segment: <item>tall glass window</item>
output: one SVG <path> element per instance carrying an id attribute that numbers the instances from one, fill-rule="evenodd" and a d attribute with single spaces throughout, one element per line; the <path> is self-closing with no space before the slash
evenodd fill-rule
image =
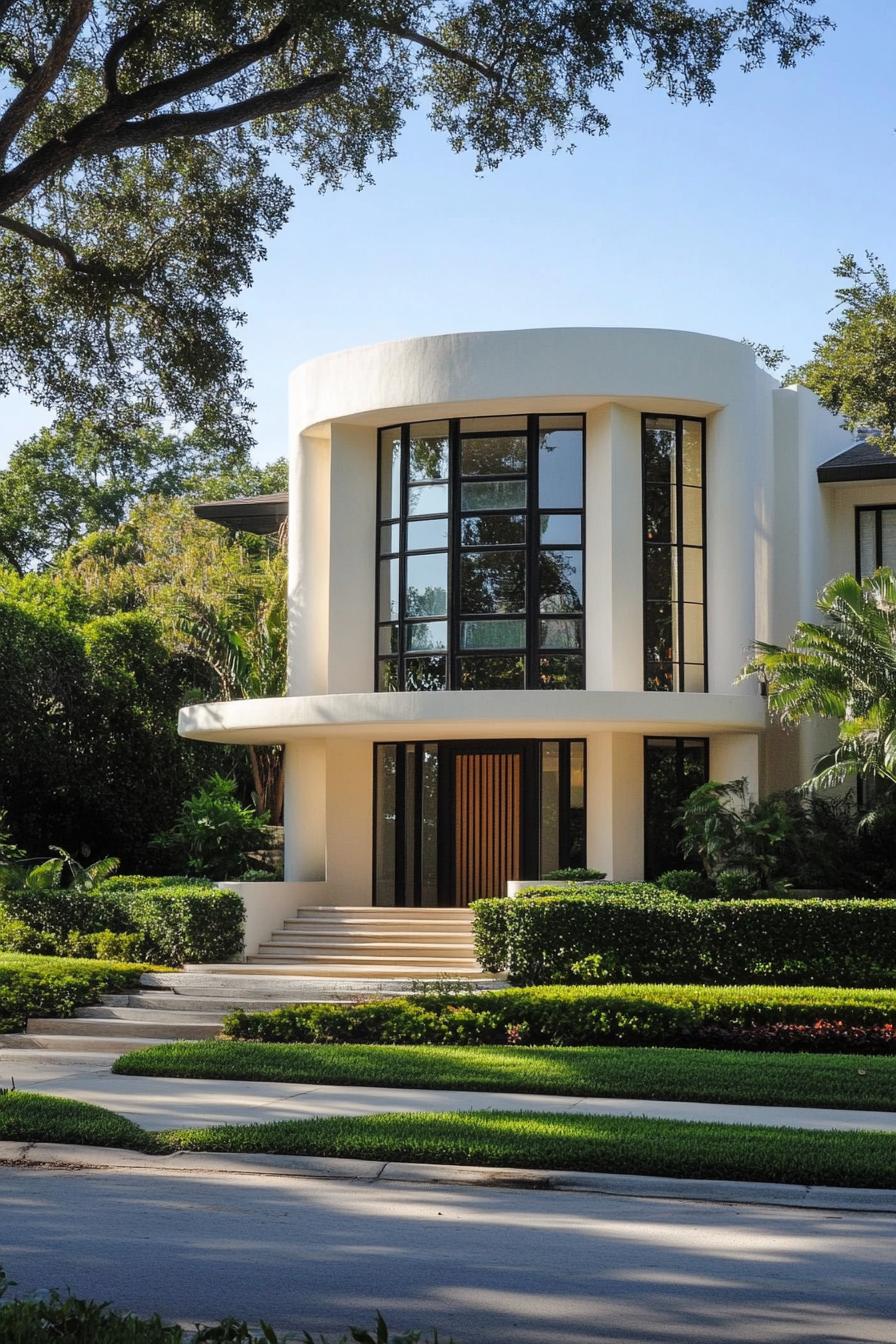
<path id="1" fill-rule="evenodd" d="M 694 861 L 683 858 L 680 845 L 681 832 L 676 825 L 678 809 L 694 789 L 708 781 L 709 757 L 708 738 L 646 738 L 644 761 L 644 799 L 645 879 L 652 880 L 671 869 L 692 866 Z"/>
<path id="2" fill-rule="evenodd" d="M 644 622 L 644 688 L 659 691 L 703 691 L 707 690 L 705 579 L 705 421 L 685 417 L 644 415 L 642 425 Z"/>
<path id="3" fill-rule="evenodd" d="M 380 690 L 584 687 L 584 416 L 578 415 L 484 417 L 398 426 L 380 431 L 377 686 Z"/>
<path id="4" fill-rule="evenodd" d="M 856 572 L 859 579 L 867 577 L 880 567 L 886 567 L 896 570 L 896 507 L 861 506 L 856 509 Z"/>

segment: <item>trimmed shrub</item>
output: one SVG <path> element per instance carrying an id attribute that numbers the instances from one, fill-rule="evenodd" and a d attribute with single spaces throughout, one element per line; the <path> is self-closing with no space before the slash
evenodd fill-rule
<path id="1" fill-rule="evenodd" d="M 139 956 L 169 965 L 180 965 L 186 962 L 225 962 L 240 956 L 243 945 L 244 905 L 238 893 L 208 885 L 185 883 L 145 883 L 138 878 L 139 884 L 127 890 L 119 886 L 116 895 L 126 913 L 129 928 L 137 935 Z"/>
<path id="2" fill-rule="evenodd" d="M 152 968 L 148 965 L 19 955 L 0 955 L 0 1033 L 22 1029 L 28 1017 L 69 1017 L 77 1007 L 97 1002 L 102 993 L 117 993 L 137 989 L 141 973 Z"/>
<path id="3" fill-rule="evenodd" d="M 84 934 L 70 934 L 60 949 L 61 954 L 77 958 L 93 958 L 106 961 L 133 961 L 139 956 L 140 935 L 135 933 L 117 933 L 106 930 L 100 932 Z"/>
<path id="4" fill-rule="evenodd" d="M 896 991 L 770 987 L 630 984 L 598 986 L 542 986 L 465 994 L 459 999 L 434 995 L 360 1003 L 353 1005 L 304 1004 L 257 1013 L 233 1011 L 223 1020 L 226 1034 L 236 1039 L 279 1043 L 440 1044 L 523 1044 L 565 1046 L 609 1044 L 671 1045 L 715 1044 L 707 1032 L 755 1031 L 759 1026 L 780 1031 L 782 1023 L 810 1028 L 821 1020 L 835 1020 L 847 1028 L 881 1032 L 896 1020 Z"/>
<path id="5" fill-rule="evenodd" d="M 678 870 L 670 870 L 660 875 L 657 880 L 657 885 L 661 888 L 692 899 L 710 899 L 716 894 L 713 882 L 701 872 L 693 869 L 682 869 Z"/>
<path id="6" fill-rule="evenodd" d="M 543 874 L 543 880 L 556 880 L 574 882 L 600 882 L 607 876 L 604 871 L 583 867 L 577 868 L 571 867 L 551 871 Z"/>
<path id="7" fill-rule="evenodd" d="M 717 874 L 715 880 L 716 891 L 718 898 L 728 900 L 749 899 L 759 894 L 757 887 L 757 876 L 747 868 L 731 868 Z"/>
<path id="8" fill-rule="evenodd" d="M 543 984 L 569 981 L 573 965 L 595 953 L 614 958 L 635 981 L 720 984 L 759 983 L 870 986 L 896 986 L 896 900 L 763 899 L 693 901 L 671 893 L 632 887 L 628 895 L 596 887 L 592 895 L 555 891 L 535 899 L 481 901 L 474 904 L 474 933 L 478 958 L 487 971 L 506 971 L 516 984 Z"/>

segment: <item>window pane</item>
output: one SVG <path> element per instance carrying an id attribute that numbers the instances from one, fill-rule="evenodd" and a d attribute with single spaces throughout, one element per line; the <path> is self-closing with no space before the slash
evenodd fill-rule
<path id="1" fill-rule="evenodd" d="M 465 476 L 480 476 L 525 474 L 527 469 L 527 440 L 525 436 L 467 437 L 461 440 L 461 473 Z"/>
<path id="2" fill-rule="evenodd" d="M 498 614 L 524 612 L 526 592 L 525 571 L 525 552 L 521 551 L 465 552 L 461 558 L 461 609 L 465 612 Z"/>
<path id="3" fill-rule="evenodd" d="M 675 739 L 647 739 L 645 749 L 645 878 L 654 879 L 668 869 L 686 866 L 690 861 L 682 856 L 680 848 L 680 829 L 675 824 L 679 807 L 690 793 L 707 779 L 705 752 Z"/>
<path id="4" fill-rule="evenodd" d="M 420 896 L 422 906 L 434 906 L 438 904 L 438 746 L 434 743 L 423 744 L 421 758 L 421 824 L 420 847 Z"/>
<path id="5" fill-rule="evenodd" d="M 684 572 L 684 601 L 702 602 L 704 593 L 703 556 L 703 548 L 684 547 L 682 551 Z"/>
<path id="6" fill-rule="evenodd" d="M 581 656 L 571 655 L 546 655 L 539 658 L 540 683 L 542 687 L 548 689 L 584 689 L 584 661 Z"/>
<path id="7" fill-rule="evenodd" d="M 686 487 L 682 489 L 683 503 L 683 516 L 682 541 L 684 545 L 701 546 L 703 542 L 703 522 L 702 518 L 703 498 L 703 491 L 690 487 Z"/>
<path id="8" fill-rule="evenodd" d="M 439 484 L 437 485 L 411 486 L 408 490 L 408 515 L 444 514 L 448 511 L 448 484 Z"/>
<path id="9" fill-rule="evenodd" d="M 461 486 L 461 506 L 464 511 L 489 510 L 509 510 L 525 508 L 527 484 L 525 480 L 490 482 L 467 482 Z"/>
<path id="10" fill-rule="evenodd" d="M 538 558 L 539 584 L 539 610 L 544 613 L 581 612 L 583 587 L 582 551 L 542 551 Z"/>
<path id="11" fill-rule="evenodd" d="M 397 553 L 400 548 L 400 528 L 398 524 L 388 524 L 380 527 L 380 553 L 384 555 L 391 553 Z"/>
<path id="12" fill-rule="evenodd" d="M 673 525 L 675 490 L 670 486 L 647 483 L 644 488 L 644 540 L 650 542 L 669 543 L 676 539 L 673 534 Z"/>
<path id="13" fill-rule="evenodd" d="M 542 514 L 540 518 L 540 539 L 542 544 L 567 544 L 580 545 L 582 537 L 581 514 Z"/>
<path id="14" fill-rule="evenodd" d="M 700 663 L 704 662 L 704 609 L 702 604 L 683 603 L 684 658 L 687 662 Z"/>
<path id="15" fill-rule="evenodd" d="M 447 577 L 448 559 L 446 551 L 441 553 L 408 556 L 406 563 L 406 616 L 443 616 L 447 614 Z"/>
<path id="16" fill-rule="evenodd" d="M 703 664 L 686 663 L 684 669 L 684 678 L 683 691 L 705 693 L 705 668 Z"/>
<path id="17" fill-rule="evenodd" d="M 440 518 L 409 522 L 407 528 L 407 546 L 409 551 L 433 549 L 447 547 L 448 541 L 448 525 L 447 518 Z"/>
<path id="18" fill-rule="evenodd" d="M 540 621 L 540 644 L 542 648 L 548 648 L 579 649 L 582 644 L 582 622 L 573 620 L 565 620 L 549 619 Z"/>
<path id="19" fill-rule="evenodd" d="M 399 626 L 395 624 L 380 626 L 378 636 L 378 652 L 382 654 L 397 653 L 399 646 Z"/>
<path id="20" fill-rule="evenodd" d="M 475 417 L 459 420 L 460 434 L 475 434 L 479 435 L 502 431 L 516 433 L 525 435 L 527 431 L 527 417 L 523 415 L 513 416 Z"/>
<path id="21" fill-rule="evenodd" d="M 379 661 L 377 672 L 377 683 L 379 691 L 394 691 L 399 689 L 398 666 L 397 658 Z"/>
<path id="22" fill-rule="evenodd" d="M 675 688 L 675 680 L 677 676 L 677 668 L 670 663 L 661 664 L 657 663 L 648 663 L 645 670 L 645 691 L 672 692 Z"/>
<path id="23" fill-rule="evenodd" d="M 543 508 L 559 507 L 578 508 L 582 506 L 582 465 L 583 433 L 576 430 L 553 430 L 539 434 L 539 479 L 538 483 L 539 505 Z"/>
<path id="24" fill-rule="evenodd" d="M 675 567 L 675 549 L 667 545 L 649 545 L 644 548 L 644 597 L 649 600 L 667 600 L 677 592 L 674 585 Z"/>
<path id="25" fill-rule="evenodd" d="M 448 422 L 432 422 L 410 426 L 409 463 L 409 481 L 426 481 L 447 480 L 449 472 L 448 462 L 449 454 Z"/>
<path id="26" fill-rule="evenodd" d="M 657 482 L 669 482 L 674 481 L 676 446 L 675 420 L 670 418 L 650 417 L 645 420 L 643 452 L 644 479 Z"/>
<path id="27" fill-rule="evenodd" d="M 466 546 L 483 546 L 517 544 L 524 543 L 526 536 L 526 520 L 523 514 L 496 514 L 466 517 L 461 519 L 461 545 Z"/>
<path id="28" fill-rule="evenodd" d="M 415 888 L 415 847 L 414 843 L 415 823 L 415 781 L 417 765 L 417 750 L 415 744 L 406 744 L 405 749 L 404 815 L 403 836 L 402 840 L 404 863 L 404 905 L 413 905 Z"/>
<path id="29" fill-rule="evenodd" d="M 881 513 L 882 552 L 881 559 L 881 565 L 889 568 L 896 569 L 896 509 L 883 509 Z"/>
<path id="30" fill-rule="evenodd" d="M 526 633 L 524 620 L 510 619 L 512 620 L 462 621 L 460 628 L 460 645 L 463 650 L 486 649 L 514 649 L 525 648 Z"/>
<path id="31" fill-rule="evenodd" d="M 440 690 L 446 688 L 446 660 L 445 656 L 433 657 L 406 657 L 405 664 L 405 690 Z"/>
<path id="32" fill-rule="evenodd" d="M 381 622 L 398 619 L 399 611 L 399 563 L 397 559 L 381 561 L 379 565 L 379 609 L 378 618 Z"/>
<path id="33" fill-rule="evenodd" d="M 702 486 L 702 465 L 703 427 L 701 423 L 697 421 L 684 419 L 682 423 L 682 480 L 684 485 L 693 486 Z"/>
<path id="34" fill-rule="evenodd" d="M 380 431 L 380 516 L 384 519 L 398 517 L 400 513 L 400 462 L 401 432 L 399 427 Z"/>
<path id="35" fill-rule="evenodd" d="M 382 744 L 375 747 L 375 773 L 376 813 L 375 840 L 375 903 L 379 905 L 395 905 L 395 876 L 397 825 L 396 809 L 397 803 L 396 786 L 397 748 L 394 744 Z"/>
<path id="36" fill-rule="evenodd" d="M 524 656 L 466 656 L 458 659 L 459 681 L 461 689 L 505 689 L 522 688 L 524 684 Z"/>
<path id="37" fill-rule="evenodd" d="M 645 662 L 649 665 L 671 662 L 676 656 L 673 633 L 673 604 L 668 601 L 647 601 L 645 605 L 644 642 Z"/>
<path id="38" fill-rule="evenodd" d="M 541 743 L 540 778 L 540 871 L 542 875 L 560 868 L 560 744 L 556 741 L 545 741 Z"/>
<path id="39" fill-rule="evenodd" d="M 539 430 L 544 431 L 555 429 L 569 429 L 584 430 L 584 416 L 580 414 L 549 414 L 539 416 Z"/>
<path id="40" fill-rule="evenodd" d="M 569 781 L 568 828 L 566 863 L 573 867 L 585 866 L 586 855 L 585 832 L 585 743 L 580 741 L 572 741 L 570 745 L 570 774 Z"/>
<path id="41" fill-rule="evenodd" d="M 859 515 L 859 554 L 860 578 L 868 577 L 876 569 L 876 512 L 872 510 L 860 510 Z"/>
<path id="42" fill-rule="evenodd" d="M 407 648 L 414 651 L 443 650 L 447 648 L 447 621 L 425 622 L 414 621 L 407 624 L 406 628 Z"/>

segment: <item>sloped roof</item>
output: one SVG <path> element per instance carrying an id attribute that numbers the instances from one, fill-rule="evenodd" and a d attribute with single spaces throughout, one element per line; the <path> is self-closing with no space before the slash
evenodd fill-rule
<path id="1" fill-rule="evenodd" d="M 275 534 L 288 517 L 288 492 L 274 494 L 235 498 L 226 500 L 202 502 L 194 506 L 194 512 L 198 517 L 212 521 L 234 530 L 248 531 L 262 535 Z"/>
<path id="2" fill-rule="evenodd" d="M 831 483 L 896 478 L 896 456 L 883 452 L 875 445 L 864 438 L 851 447 L 818 466 L 817 475 L 819 483 Z"/>

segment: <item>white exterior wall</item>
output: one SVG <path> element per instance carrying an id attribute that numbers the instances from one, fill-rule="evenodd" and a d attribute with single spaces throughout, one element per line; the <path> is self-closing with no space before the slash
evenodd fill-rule
<path id="1" fill-rule="evenodd" d="M 286 741 L 286 877 L 297 883 L 325 882 L 327 897 L 347 904 L 371 900 L 372 742 L 447 738 L 585 736 L 588 750 L 587 861 L 618 878 L 638 878 L 643 862 L 643 736 L 709 736 L 711 774 L 718 779 L 747 775 L 754 790 L 790 786 L 804 774 L 826 737 L 815 728 L 790 736 L 766 728 L 764 704 L 754 682 L 734 684 L 755 638 L 785 641 L 798 617 L 812 617 L 816 591 L 829 577 L 853 567 L 854 503 L 896 502 L 896 488 L 878 483 L 849 489 L 818 486 L 815 467 L 849 445 L 849 438 L 804 389 L 778 389 L 743 343 L 669 330 L 573 329 L 440 336 L 340 352 L 298 367 L 290 381 L 290 694 L 281 700 L 190 707 L 181 713 L 181 731 L 217 741 Z M 586 416 L 586 691 L 374 693 L 377 428 L 400 422 L 479 414 L 584 412 Z M 641 441 L 642 411 L 706 418 L 708 694 L 643 692 Z"/>

